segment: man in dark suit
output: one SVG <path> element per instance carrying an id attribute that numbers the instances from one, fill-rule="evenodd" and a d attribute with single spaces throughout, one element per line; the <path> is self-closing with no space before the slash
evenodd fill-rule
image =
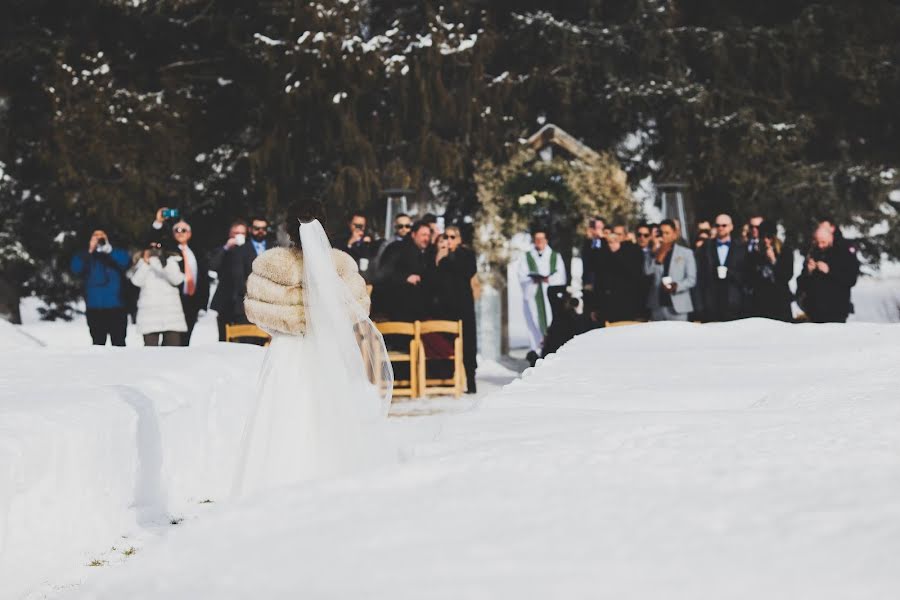
<path id="1" fill-rule="evenodd" d="M 698 279 L 700 285 L 705 321 L 728 321 L 740 318 L 744 315 L 745 309 L 744 293 L 746 270 L 746 245 L 731 239 L 734 227 L 732 218 L 726 214 L 721 214 L 716 217 L 714 225 L 715 235 L 702 246 L 697 253 L 698 263 Z"/>
<path id="2" fill-rule="evenodd" d="M 194 253 L 189 244 L 192 236 L 191 225 L 182 219 L 175 223 L 172 229 L 174 239 L 182 256 L 181 268 L 185 275 L 184 283 L 180 286 L 182 307 L 188 330 L 182 337 L 182 346 L 188 346 L 200 311 L 206 311 L 209 301 L 209 289 L 210 285 L 208 273 L 209 269 L 207 261 L 202 257 Z"/>
<path id="3" fill-rule="evenodd" d="M 217 320 L 219 341 L 222 342 L 226 340 L 225 324 L 233 322 L 233 287 L 231 269 L 232 250 L 237 247 L 242 246 L 247 242 L 247 235 L 248 225 L 244 220 L 238 219 L 231 224 L 228 239 L 225 244 L 216 248 L 210 252 L 208 260 L 210 269 L 217 273 L 217 286 L 210 307 L 217 312 Z"/>
<path id="4" fill-rule="evenodd" d="M 224 340 L 224 324 L 249 323 L 245 315 L 243 303 L 246 292 L 246 282 L 252 270 L 252 264 L 256 257 L 270 247 L 268 240 L 268 221 L 264 218 L 258 217 L 252 219 L 249 240 L 242 244 L 235 243 L 232 247 L 224 249 L 221 255 L 215 257 L 214 263 L 218 263 L 219 282 L 211 307 L 220 314 L 220 340 Z M 232 233 L 234 233 L 237 222 L 232 227 Z"/>
<path id="5" fill-rule="evenodd" d="M 592 317 L 591 321 L 592 327 L 604 327 L 606 319 L 602 296 L 599 292 L 599 284 L 598 277 L 602 277 L 604 257 L 607 251 L 606 242 L 606 222 L 604 218 L 597 216 L 590 219 L 588 223 L 588 234 L 581 247 L 583 295 L 585 307 L 590 309 Z"/>
<path id="6" fill-rule="evenodd" d="M 385 258 L 382 285 L 390 287 L 392 302 L 387 308 L 388 319 L 399 321 L 413 321 L 425 318 L 426 302 L 425 294 L 422 284 L 422 277 L 428 269 L 431 256 L 431 229 L 426 223 L 418 222 L 413 225 L 408 238 L 399 243 Z"/>
<path id="7" fill-rule="evenodd" d="M 394 217 L 394 226 L 395 236 L 389 240 L 384 240 L 376 254 L 374 270 L 371 313 L 373 317 L 387 317 L 393 304 L 394 290 L 389 280 L 391 263 L 396 252 L 403 247 L 405 241 L 408 237 L 413 224 L 411 217 L 403 212 Z M 370 265 L 370 270 L 374 268 Z"/>

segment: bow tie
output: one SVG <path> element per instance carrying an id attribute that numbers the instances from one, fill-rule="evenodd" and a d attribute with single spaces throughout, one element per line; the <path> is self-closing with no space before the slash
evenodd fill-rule
<path id="1" fill-rule="evenodd" d="M 731 242 L 729 241 L 717 241 L 716 243 L 718 248 L 719 247 L 726 246 L 730 246 Z"/>

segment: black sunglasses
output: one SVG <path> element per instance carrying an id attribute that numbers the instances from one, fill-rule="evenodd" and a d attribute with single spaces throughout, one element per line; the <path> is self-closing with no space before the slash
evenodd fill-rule
<path id="1" fill-rule="evenodd" d="M 266 226 L 259 227 L 257 226 L 252 226 L 252 230 L 257 231 L 266 231 L 268 227 Z"/>
<path id="2" fill-rule="evenodd" d="M 397 230 L 402 229 L 411 229 L 413 225 L 409 224 L 398 224 L 395 226 Z"/>
<path id="3" fill-rule="evenodd" d="M 715 227 L 720 228 L 728 227 L 730 225 L 726 223 L 717 223 L 716 222 Z"/>
<path id="4" fill-rule="evenodd" d="M 637 237 L 646 238 L 648 238 L 652 235 L 649 233 L 636 233 Z"/>

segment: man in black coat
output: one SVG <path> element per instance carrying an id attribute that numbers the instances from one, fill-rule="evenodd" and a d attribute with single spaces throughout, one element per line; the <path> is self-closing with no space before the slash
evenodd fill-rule
<path id="1" fill-rule="evenodd" d="M 715 235 L 697 251 L 697 260 L 698 282 L 700 286 L 705 320 L 710 321 L 728 321 L 741 318 L 745 311 L 745 302 L 744 293 L 746 269 L 746 245 L 732 240 L 733 222 L 728 214 L 719 214 L 714 221 Z"/>
<path id="2" fill-rule="evenodd" d="M 233 307 L 231 299 L 233 287 L 231 273 L 231 251 L 238 246 L 243 246 L 247 241 L 247 224 L 243 219 L 238 219 L 231 224 L 228 239 L 225 244 L 214 249 L 210 252 L 208 258 L 209 268 L 217 273 L 218 281 L 216 291 L 213 296 L 210 308 L 217 312 L 217 319 L 219 342 L 226 341 L 226 334 L 225 325 L 232 322 L 233 312 Z"/>
<path id="3" fill-rule="evenodd" d="M 628 241 L 623 241 L 618 233 L 612 231 L 607 234 L 606 245 L 597 256 L 593 267 L 596 273 L 594 277 L 596 306 L 591 307 L 592 311 L 596 311 L 599 318 L 610 321 L 636 320 L 643 314 L 642 306 L 645 304 L 646 296 L 641 294 L 645 289 L 645 277 L 643 271 L 643 253 L 639 247 Z"/>
<path id="4" fill-rule="evenodd" d="M 467 377 L 467 393 L 476 393 L 477 343 L 476 318 L 474 297 L 472 287 L 472 278 L 477 274 L 477 264 L 475 252 L 467 246 L 463 245 L 459 228 L 452 226 L 446 229 L 446 235 L 449 243 L 450 253 L 447 258 L 449 268 L 453 276 L 454 286 L 454 304 L 457 306 L 459 317 L 463 322 L 463 360 Z"/>
<path id="5" fill-rule="evenodd" d="M 219 282 L 211 307 L 220 314 L 220 339 L 224 339 L 224 324 L 249 323 L 244 312 L 244 298 L 246 294 L 246 282 L 252 270 L 252 264 L 256 257 L 266 251 L 270 246 L 268 239 L 268 223 L 266 219 L 259 217 L 251 220 L 250 239 L 241 245 L 236 244 L 217 257 Z"/>
<path id="6" fill-rule="evenodd" d="M 187 332 L 182 335 L 182 346 L 188 346 L 200 311 L 205 311 L 209 303 L 209 292 L 210 284 L 208 272 L 209 268 L 206 258 L 194 253 L 189 243 L 192 236 L 191 225 L 182 219 L 175 223 L 172 229 L 174 239 L 182 256 L 181 268 L 185 275 L 185 280 L 180 287 L 182 308 L 187 326 Z"/>
<path id="7" fill-rule="evenodd" d="M 804 269 L 797 281 L 798 297 L 801 306 L 811 322 L 817 323 L 836 322 L 845 323 L 851 311 L 851 290 L 857 280 L 859 269 L 859 263 L 855 253 L 849 251 L 847 246 L 836 243 L 835 234 L 826 226 L 820 226 L 815 233 L 812 247 L 807 257 Z"/>
<path id="8" fill-rule="evenodd" d="M 412 219 L 406 213 L 400 213 L 394 217 L 394 237 L 389 240 L 383 240 L 374 258 L 375 263 L 374 267 L 370 266 L 370 270 L 374 269 L 371 279 L 373 285 L 372 296 L 371 315 L 375 318 L 387 317 L 389 310 L 393 303 L 393 289 L 388 281 L 389 269 L 394 254 L 400 249 L 408 236 L 413 224 Z"/>
<path id="9" fill-rule="evenodd" d="M 431 241 L 431 230 L 427 224 L 419 222 L 413 225 L 412 230 L 408 238 L 394 245 L 386 251 L 382 262 L 379 287 L 388 289 L 391 301 L 384 309 L 389 320 L 413 322 L 425 318 L 427 302 L 421 278 L 429 268 Z"/>
<path id="10" fill-rule="evenodd" d="M 597 216 L 588 221 L 588 235 L 581 247 L 583 295 L 585 306 L 590 308 L 593 318 L 592 323 L 594 327 L 604 327 L 606 318 L 604 300 L 600 294 L 598 277 L 602 277 L 604 256 L 607 250 L 606 237 L 606 222 L 604 218 Z"/>

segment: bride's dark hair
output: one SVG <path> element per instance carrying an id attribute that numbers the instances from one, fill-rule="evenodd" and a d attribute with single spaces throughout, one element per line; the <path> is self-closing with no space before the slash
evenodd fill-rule
<path id="1" fill-rule="evenodd" d="M 320 211 L 310 210 L 302 210 L 293 213 L 287 219 L 285 224 L 286 230 L 294 247 L 301 249 L 301 244 L 299 236 L 299 229 L 303 223 L 307 223 L 313 220 L 318 219 L 327 232 L 326 222 L 323 215 Z"/>

